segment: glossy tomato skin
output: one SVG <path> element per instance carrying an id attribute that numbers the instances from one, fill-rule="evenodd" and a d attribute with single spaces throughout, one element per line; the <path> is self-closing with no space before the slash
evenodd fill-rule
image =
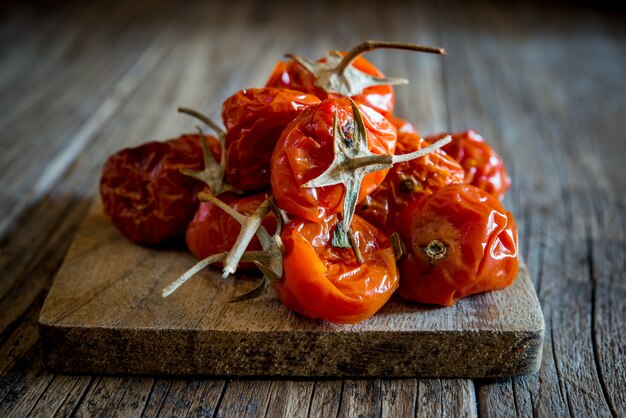
<path id="1" fill-rule="evenodd" d="M 504 288 L 512 283 L 518 273 L 518 248 L 517 227 L 512 214 L 504 210 L 499 200 L 482 190 L 467 184 L 451 184 L 408 206 L 399 216 L 399 232 L 407 252 L 399 261 L 401 280 L 398 293 L 406 300 L 446 306 L 452 305 L 460 298 L 481 292 Z M 440 259 L 428 257 L 429 245 L 431 250 L 441 245 L 447 249 Z"/>
<path id="2" fill-rule="evenodd" d="M 341 129 L 350 136 L 354 126 L 351 105 L 347 98 L 326 99 L 318 105 L 308 108 L 284 130 L 275 147 L 271 163 L 271 181 L 273 193 L 279 207 L 299 217 L 315 222 L 320 222 L 343 209 L 344 188 L 342 184 L 317 188 L 305 188 L 301 186 L 322 174 L 330 165 L 334 158 L 333 125 L 333 113 L 337 110 Z M 372 153 L 384 155 L 394 152 L 396 143 L 396 131 L 386 118 L 367 106 L 358 105 L 362 114 L 367 133 L 369 149 Z M 370 193 L 384 180 L 387 170 L 367 174 L 363 179 L 358 199 L 361 200 Z"/>
<path id="3" fill-rule="evenodd" d="M 186 241 L 188 248 L 193 255 L 200 260 L 212 255 L 231 250 L 241 229 L 241 225 L 231 216 L 210 202 L 201 202 L 192 221 L 188 225 L 186 233 Z M 219 196 L 220 199 L 238 212 L 244 215 L 251 215 L 266 199 L 265 194 L 256 194 L 244 197 L 231 193 L 224 193 Z M 274 215 L 270 213 L 263 221 L 263 225 L 271 235 L 276 232 L 276 223 Z M 255 236 L 246 249 L 252 251 L 262 250 L 260 243 Z M 250 263 L 241 263 L 240 268 L 255 269 L 254 265 Z"/>
<path id="4" fill-rule="evenodd" d="M 343 249 L 331 247 L 332 234 L 337 224 L 336 216 L 319 223 L 314 223 L 296 217 L 287 224 L 281 235 L 284 246 L 283 278 L 275 286 L 279 298 L 290 309 L 310 318 L 316 318 L 335 323 L 355 323 L 369 318 L 386 303 L 398 286 L 398 280 L 394 252 L 387 237 L 380 231 L 356 215 L 351 225 L 364 258 L 364 264 L 357 263 L 351 248 Z"/>
<path id="5" fill-rule="evenodd" d="M 420 135 L 418 131 L 411 122 L 395 116 L 391 115 L 386 117 L 397 130 L 398 134 L 403 133 L 411 133 L 416 135 Z"/>
<path id="6" fill-rule="evenodd" d="M 203 155 L 198 135 L 182 135 L 181 137 L 163 142 L 149 142 L 137 147 L 123 149 L 110 156 L 104 165 L 100 181 L 100 192 L 105 212 L 114 224 L 126 238 L 136 243 L 153 244 L 163 243 L 174 237 L 182 236 L 197 207 L 196 193 L 203 187 L 201 182 L 180 173 L 181 168 L 199 170 L 203 169 Z M 218 159 L 220 153 L 219 140 L 208 136 L 211 151 Z"/>
<path id="7" fill-rule="evenodd" d="M 316 76 L 294 60 L 290 60 L 286 62 L 280 60 L 276 65 L 268 81 L 265 86 L 284 88 L 300 91 L 314 95 L 322 99 L 341 97 L 335 93 L 328 93 L 316 85 Z M 395 97 L 392 86 L 388 85 L 381 85 L 363 88 L 362 93 L 351 97 L 355 102 L 367 105 L 385 116 L 391 116 L 394 107 Z M 362 57 L 358 57 L 350 64 L 366 74 L 378 77 L 385 77 L 374 65 Z M 325 57 L 317 61 L 320 62 L 326 62 Z"/>
<path id="8" fill-rule="evenodd" d="M 502 199 L 511 186 L 511 180 L 506 170 L 503 160 L 485 141 L 478 133 L 473 130 L 469 130 L 452 134 L 452 141 L 443 147 L 443 150 L 460 163 L 465 170 L 465 182 L 473 185 L 495 196 L 500 199 Z M 426 138 L 426 140 L 433 142 L 448 134 L 438 134 Z"/>
<path id="9" fill-rule="evenodd" d="M 270 185 L 270 175 L 269 168 L 271 156 L 276 142 L 285 127 L 305 109 L 320 102 L 316 96 L 288 89 L 266 87 L 258 89 L 247 89 L 239 91 L 225 101 L 222 110 L 222 118 L 227 131 L 226 139 L 227 169 L 227 182 L 238 189 L 245 191 L 269 189 Z"/>
<path id="10" fill-rule="evenodd" d="M 396 220 L 398 213 L 413 202 L 440 189 L 449 184 L 464 182 L 464 170 L 457 162 L 440 149 L 427 155 L 410 161 L 397 164 L 392 167 L 383 182 L 357 206 L 357 214 L 389 234 L 398 230 Z M 398 132 L 396 154 L 404 154 L 416 151 L 430 145 L 416 133 Z"/>

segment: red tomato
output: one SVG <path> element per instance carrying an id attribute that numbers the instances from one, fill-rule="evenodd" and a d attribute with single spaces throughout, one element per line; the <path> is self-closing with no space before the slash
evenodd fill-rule
<path id="1" fill-rule="evenodd" d="M 511 186 L 511 181 L 508 175 L 503 161 L 499 155 L 488 145 L 480 135 L 473 130 L 469 130 L 452 134 L 452 141 L 443 147 L 443 150 L 460 163 L 465 170 L 465 182 L 473 185 L 501 199 Z M 444 133 L 427 137 L 426 140 L 433 142 L 449 134 Z"/>
<path id="2" fill-rule="evenodd" d="M 387 118 L 396 128 L 399 133 L 411 133 L 419 136 L 419 132 L 409 121 L 393 116 L 387 116 Z"/>
<path id="3" fill-rule="evenodd" d="M 462 183 L 464 176 L 464 170 L 459 164 L 439 148 L 433 152 L 423 157 L 394 165 L 383 182 L 357 206 L 357 214 L 389 234 L 397 230 L 396 219 L 399 212 L 414 201 L 434 192 L 451 183 Z M 416 151 L 430 145 L 417 134 L 398 132 L 396 154 L 404 154 Z"/>
<path id="4" fill-rule="evenodd" d="M 180 173 L 181 168 L 199 170 L 203 168 L 203 155 L 198 135 L 183 135 L 179 138 L 163 142 L 149 142 L 134 148 L 123 149 L 110 156 L 104 165 L 100 182 L 100 191 L 105 213 L 110 217 L 113 224 L 130 240 L 137 243 L 154 244 L 161 243 L 177 236 L 182 236 L 197 207 L 196 193 L 204 187 L 201 182 Z M 220 151 L 219 141 L 213 137 L 208 137 L 212 153 L 219 161 Z"/>
<path id="5" fill-rule="evenodd" d="M 352 228 L 364 259 L 364 264 L 357 263 L 352 248 L 342 249 L 331 246 L 333 232 L 337 224 L 336 217 L 328 218 L 319 224 L 296 218 L 287 224 L 281 235 L 284 246 L 283 278 L 275 286 L 278 296 L 287 307 L 307 317 L 320 319 L 336 323 L 355 323 L 369 318 L 384 305 L 398 286 L 395 256 L 389 241 L 381 232 L 355 215 L 352 224 Z"/>
<path id="6" fill-rule="evenodd" d="M 303 188 L 302 185 L 322 174 L 330 165 L 334 157 L 333 126 L 334 112 L 337 111 L 340 125 L 346 136 L 351 137 L 355 126 L 350 101 L 346 98 L 326 99 L 318 105 L 308 108 L 286 128 L 278 141 L 272 157 L 271 166 L 271 183 L 274 196 L 279 207 L 295 215 L 314 222 L 320 222 L 329 216 L 343 210 L 344 185 L 338 185 L 315 188 Z M 380 114 L 364 105 L 358 105 L 362 114 L 367 133 L 369 149 L 372 153 L 384 155 L 394 152 L 396 140 L 395 128 Z M 362 200 L 366 195 L 370 193 L 384 180 L 387 170 L 367 174 L 363 179 L 360 190 L 358 200 Z"/>
<path id="7" fill-rule="evenodd" d="M 275 67 L 265 86 L 284 88 L 300 91 L 314 95 L 322 99 L 341 97 L 339 94 L 325 91 L 316 85 L 317 76 L 309 71 L 300 64 L 292 59 L 286 62 L 280 60 Z M 389 85 L 379 85 L 364 88 L 361 94 L 350 96 L 355 102 L 366 105 L 374 109 L 385 116 L 390 116 L 393 111 L 395 99 L 393 88 Z M 351 64 L 352 66 L 366 74 L 377 77 L 385 77 L 374 65 L 365 59 L 359 56 Z M 326 62 L 325 57 L 317 61 L 320 62 Z M 345 51 L 340 54 L 345 55 Z"/>
<path id="8" fill-rule="evenodd" d="M 231 185 L 240 190 L 255 190 L 268 189 L 270 185 L 269 165 L 275 143 L 286 126 L 305 109 L 320 102 L 317 97 L 293 90 L 273 88 L 240 90 L 224 102 L 222 110 L 223 122 L 227 129 L 226 141 L 227 153 L 227 180 Z"/>
<path id="9" fill-rule="evenodd" d="M 211 202 L 201 202 L 197 212 L 187 228 L 186 237 L 187 245 L 191 253 L 200 260 L 212 255 L 231 250 L 241 229 L 239 222 Z M 259 194 L 243 197 L 230 193 L 224 193 L 218 198 L 243 215 L 251 215 L 266 199 L 265 194 Z M 276 220 L 271 212 L 262 223 L 271 235 L 276 232 Z M 253 251 L 263 250 L 258 240 L 255 236 L 246 249 Z M 239 268 L 254 268 L 253 263 L 242 263 Z"/>
<path id="10" fill-rule="evenodd" d="M 422 199 L 415 201 L 401 212 L 398 219 L 399 233 L 406 247 L 406 254 L 398 261 L 401 277 L 399 293 L 404 299 L 418 302 L 448 306 L 465 296 L 509 286 L 518 274 L 518 250 L 517 227 L 513 216 L 503 208 L 499 200 L 482 190 L 468 184 L 451 184 Z"/>

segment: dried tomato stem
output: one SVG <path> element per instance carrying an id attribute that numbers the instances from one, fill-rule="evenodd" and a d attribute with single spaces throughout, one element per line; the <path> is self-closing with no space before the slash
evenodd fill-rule
<path id="1" fill-rule="evenodd" d="M 198 193 L 198 198 L 200 201 L 209 202 L 221 209 L 241 224 L 245 223 L 246 216 L 241 214 L 235 210 L 227 204 L 216 197 L 210 193 L 203 191 Z"/>
<path id="2" fill-rule="evenodd" d="M 397 155 L 392 155 L 392 164 L 398 164 L 396 163 L 406 162 L 418 158 L 428 154 L 442 147 L 451 142 L 452 139 L 450 135 L 448 135 L 434 143 L 428 146 L 416 151 L 410 153 Z"/>
<path id="3" fill-rule="evenodd" d="M 355 47 L 346 54 L 336 69 L 337 74 L 341 75 L 350 64 L 359 56 L 364 53 L 372 50 L 385 48 L 407 50 L 438 54 L 441 55 L 446 55 L 445 49 L 438 47 L 426 46 L 408 43 L 377 41 L 365 41 Z"/>
<path id="4" fill-rule="evenodd" d="M 225 137 L 226 133 L 219 125 L 207 116 L 193 109 L 185 107 L 179 107 L 177 109 L 180 113 L 184 113 L 189 115 L 198 119 L 214 130 L 216 134 L 220 137 Z"/>
<path id="5" fill-rule="evenodd" d="M 168 286 L 162 290 L 162 297 L 167 297 L 175 291 L 188 280 L 196 274 L 203 269 L 216 262 L 223 261 L 227 255 L 227 252 L 222 252 L 208 257 L 200 261 L 182 275 L 176 280 Z"/>
<path id="6" fill-rule="evenodd" d="M 365 167 L 369 167 L 379 165 L 381 165 L 380 171 L 381 170 L 392 167 L 393 161 L 393 155 L 389 154 L 390 155 L 374 155 L 362 157 L 359 157 L 349 161 L 349 164 L 347 164 L 350 168 L 355 169 Z"/>
<path id="7" fill-rule="evenodd" d="M 230 190 L 234 190 L 231 186 L 224 182 L 224 176 L 225 168 L 217 164 L 214 157 L 209 148 L 207 139 L 201 129 L 198 128 L 200 138 L 200 142 L 202 147 L 204 160 L 204 166 L 203 170 L 194 170 L 184 167 L 180 168 L 180 172 L 185 175 L 192 177 L 206 184 L 210 188 L 211 192 L 217 195 Z"/>
<path id="8" fill-rule="evenodd" d="M 447 255 L 448 246 L 443 242 L 437 239 L 430 241 L 427 245 L 420 248 L 425 255 L 429 257 L 429 263 L 432 268 L 435 264 L 438 260 L 444 259 Z"/>
<path id="9" fill-rule="evenodd" d="M 215 122 L 207 116 L 193 109 L 185 107 L 178 107 L 178 111 L 189 115 L 198 119 L 204 123 L 212 129 L 218 136 L 220 142 L 221 148 L 221 155 L 220 166 L 224 168 L 226 163 L 225 146 L 225 140 L 226 132 Z"/>
<path id="10" fill-rule="evenodd" d="M 242 224 L 242 229 L 233 247 L 230 251 L 209 256 L 195 265 L 162 291 L 163 298 L 167 296 L 204 268 L 215 262 L 224 262 L 224 272 L 229 266 L 234 274 L 240 261 L 247 262 L 253 262 L 263 274 L 263 278 L 261 284 L 251 291 L 230 300 L 231 302 L 245 300 L 260 296 L 269 285 L 282 277 L 283 246 L 279 235 L 283 225 L 279 210 L 271 196 L 264 201 L 250 217 L 242 215 L 209 193 L 200 193 L 200 197 L 224 210 Z M 276 235 L 270 236 L 261 223 L 270 210 L 275 212 L 277 227 Z M 244 251 L 256 232 L 264 251 Z M 226 277 L 229 273 L 225 273 L 222 277 Z"/>
<path id="11" fill-rule="evenodd" d="M 206 192 L 200 192 L 197 197 L 202 201 L 206 201 L 211 203 L 221 209 L 236 220 L 239 224 L 243 226 L 248 218 L 247 216 L 241 214 L 227 204 L 211 194 Z M 261 225 L 256 232 L 258 238 L 261 243 L 263 248 L 268 247 L 270 242 L 271 238 L 270 234 Z"/>
<path id="12" fill-rule="evenodd" d="M 238 264 L 252 238 L 260 227 L 263 220 L 271 210 L 271 197 L 270 197 L 258 207 L 254 214 L 248 217 L 243 224 L 240 232 L 235 243 L 225 259 L 222 277 L 225 278 L 230 274 L 235 273 Z"/>
<path id="13" fill-rule="evenodd" d="M 350 245 L 354 253 L 355 257 L 357 261 L 360 265 L 364 263 L 364 259 L 361 252 L 352 229 L 350 228 L 347 232 L 348 237 L 350 242 Z"/>

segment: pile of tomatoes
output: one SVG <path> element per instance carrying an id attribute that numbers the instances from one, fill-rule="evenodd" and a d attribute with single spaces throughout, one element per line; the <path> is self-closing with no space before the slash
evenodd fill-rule
<path id="1" fill-rule="evenodd" d="M 382 46 L 442 53 L 441 49 L 404 44 L 365 42 L 347 53 L 332 51 L 316 62 L 293 55 L 277 64 L 265 87 L 240 90 L 223 102 L 222 115 L 225 131 L 200 113 L 182 109 L 214 129 L 214 136 L 200 132 L 161 142 L 151 142 L 115 153 L 105 163 L 99 187 L 105 211 L 122 234 L 137 244 L 156 245 L 184 236 L 190 252 L 202 261 L 164 292 L 169 293 L 206 265 L 223 266 L 225 276 L 238 270 L 259 269 L 264 274 L 260 286 L 236 300 L 254 297 L 271 285 L 285 306 L 302 315 L 338 323 L 357 323 L 375 314 L 395 292 L 407 301 L 450 306 L 462 297 L 509 286 L 518 274 L 517 229 L 512 215 L 499 202 L 511 184 L 501 159 L 475 131 L 421 137 L 410 123 L 394 115 L 394 85 L 405 81 L 386 77 L 360 54 Z"/>

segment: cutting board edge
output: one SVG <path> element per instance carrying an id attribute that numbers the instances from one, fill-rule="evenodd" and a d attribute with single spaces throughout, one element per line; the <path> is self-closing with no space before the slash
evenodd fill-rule
<path id="1" fill-rule="evenodd" d="M 316 333 L 314 350 L 310 350 L 311 334 L 306 332 L 267 332 L 262 339 L 258 334 L 239 331 L 198 332 L 191 336 L 188 331 L 163 330 L 155 336 L 153 331 L 139 329 L 130 334 L 118 330 L 57 326 L 39 323 L 41 353 L 46 367 L 57 372 L 74 374 L 89 373 L 116 375 L 157 375 L 186 376 L 338 378 L 357 377 L 438 378 L 471 378 L 504 377 L 531 374 L 539 371 L 542 354 L 544 329 L 520 331 L 423 331 L 384 333 L 376 331 L 354 334 Z M 160 361 L 146 363 L 144 354 L 152 350 L 161 350 Z M 482 358 L 482 363 L 467 363 L 468 358 Z M 136 338 L 142 332 L 150 332 L 152 338 Z M 237 345 L 240 349 L 230 353 L 223 350 Z M 455 350 L 462 342 L 469 350 Z M 145 341 L 137 346 L 136 341 Z M 466 339 L 473 339 L 469 345 Z M 213 361 L 219 357 L 223 361 Z"/>

